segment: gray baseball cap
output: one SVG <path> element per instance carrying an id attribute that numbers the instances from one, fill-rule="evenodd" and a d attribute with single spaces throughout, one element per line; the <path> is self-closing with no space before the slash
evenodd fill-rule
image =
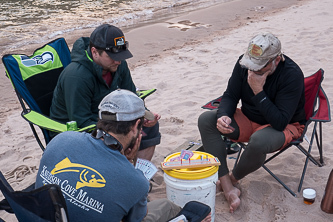
<path id="1" fill-rule="evenodd" d="M 118 89 L 105 96 L 98 107 L 99 109 L 99 118 L 104 120 L 123 121 L 131 121 L 139 118 L 144 117 L 149 120 L 154 120 L 155 116 L 149 111 L 145 109 L 144 101 L 134 93 L 128 90 L 122 89 Z M 105 115 L 101 113 L 105 111 L 111 113 L 111 115 Z"/>
<path id="2" fill-rule="evenodd" d="M 270 33 L 266 33 L 264 34 L 259 34 L 252 38 L 246 51 L 244 55 L 240 61 L 240 65 L 248 69 L 253 71 L 257 71 L 263 68 L 270 60 L 275 58 L 279 55 L 281 54 L 281 44 L 278 38 L 272 34 Z"/>

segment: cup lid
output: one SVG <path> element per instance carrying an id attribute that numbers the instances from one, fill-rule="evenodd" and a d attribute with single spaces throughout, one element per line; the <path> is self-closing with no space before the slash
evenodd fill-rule
<path id="1" fill-rule="evenodd" d="M 304 189 L 303 192 L 303 197 L 309 199 L 314 199 L 316 196 L 316 191 L 314 189 L 308 188 L 306 189 Z"/>

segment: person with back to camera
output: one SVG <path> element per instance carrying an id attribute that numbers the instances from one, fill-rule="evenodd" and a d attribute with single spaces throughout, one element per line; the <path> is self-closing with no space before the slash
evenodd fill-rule
<path id="1" fill-rule="evenodd" d="M 281 53 L 281 44 L 278 38 L 270 33 L 259 34 L 252 38 L 244 55 L 240 56 L 234 68 L 226 89 L 223 95 L 218 109 L 202 113 L 198 120 L 198 126 L 205 150 L 221 160 L 221 165 L 218 172 L 219 180 L 216 188 L 222 190 L 229 204 L 230 212 L 234 212 L 239 207 L 241 191 L 236 186 L 240 179 L 260 168 L 266 159 L 266 154 L 276 151 L 300 136 L 304 129 L 304 125 L 306 121 L 304 107 L 305 102 L 304 93 L 304 76 L 298 65 L 291 59 Z M 226 136 L 234 141 L 249 142 L 233 171 L 229 172 L 226 161 L 227 152 L 225 143 L 220 135 Z M 238 101 L 241 101 L 241 108 L 237 108 Z"/>
<path id="2" fill-rule="evenodd" d="M 71 55 L 72 62 L 64 69 L 60 76 L 54 92 L 50 113 L 51 118 L 63 123 L 70 121 L 76 121 L 79 128 L 83 128 L 92 124 L 96 124 L 98 117 L 98 105 L 105 96 L 111 92 L 119 88 L 131 91 L 136 93 L 136 87 L 133 82 L 126 60 L 132 57 L 129 47 L 129 43 L 125 39 L 123 32 L 117 27 L 107 24 L 103 24 L 98 27 L 92 32 L 90 37 L 81 37 L 74 43 Z M 160 143 L 161 136 L 159 132 L 159 123 L 160 115 L 154 114 L 155 118 L 152 120 L 145 120 L 143 126 L 143 135 L 138 154 L 140 158 L 151 160 L 156 146 Z M 53 138 L 56 133 L 51 133 Z"/>
<path id="3" fill-rule="evenodd" d="M 165 222 L 179 213 L 181 208 L 167 199 L 160 199 L 147 202 L 149 183 L 142 172 L 134 167 L 135 161 L 141 138 L 142 126 L 145 118 L 149 120 L 156 118 L 153 114 L 145 109 L 143 100 L 132 92 L 125 90 L 115 90 L 105 97 L 99 105 L 99 119 L 97 123 L 97 129 L 91 134 L 84 132 L 67 131 L 54 137 L 48 145 L 41 159 L 36 181 L 36 188 L 53 182 L 60 186 L 65 198 L 69 217 L 69 221 L 104 221 L 113 222 L 126 221 Z M 210 215 L 204 221 L 209 221 Z"/>

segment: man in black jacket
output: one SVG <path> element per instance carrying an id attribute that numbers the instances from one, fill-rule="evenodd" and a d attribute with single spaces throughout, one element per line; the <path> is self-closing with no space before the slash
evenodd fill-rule
<path id="1" fill-rule="evenodd" d="M 104 24 L 99 26 L 92 32 L 90 37 L 81 37 L 74 43 L 71 55 L 72 62 L 62 71 L 53 95 L 52 104 L 50 110 L 50 117 L 53 119 L 63 123 L 70 121 L 76 121 L 79 128 L 83 128 L 92 124 L 96 124 L 98 119 L 98 105 L 106 95 L 117 89 L 126 89 L 135 93 L 137 88 L 134 83 L 128 66 L 126 60 L 132 57 L 129 47 L 129 43 L 125 39 L 124 33 L 117 27 L 108 24 Z M 160 144 L 161 135 L 159 131 L 159 125 L 158 120 L 161 118 L 159 114 L 154 113 L 155 117 L 152 121 L 145 120 L 143 127 L 143 136 L 138 153 L 138 157 L 150 160 L 153 156 L 156 145 Z M 55 137 L 54 133 L 50 136 Z"/>
<path id="2" fill-rule="evenodd" d="M 304 105 L 305 101 L 304 94 L 304 76 L 298 65 L 288 57 L 282 54 L 280 40 L 270 33 L 256 35 L 252 38 L 244 55 L 240 56 L 234 68 L 232 75 L 229 80 L 227 88 L 222 97 L 221 102 L 217 110 L 205 112 L 199 117 L 198 125 L 204 147 L 206 151 L 218 157 L 222 163 L 218 173 L 219 177 L 218 189 L 222 189 L 230 207 L 230 212 L 234 212 L 240 204 L 240 190 L 235 186 L 240 179 L 260 168 L 264 162 L 267 154 L 278 150 L 294 139 L 299 137 L 304 129 L 305 117 Z M 234 169 L 229 173 L 226 161 L 227 152 L 221 134 L 235 141 L 248 142 L 248 145 Z M 241 100 L 241 108 L 236 107 Z"/>

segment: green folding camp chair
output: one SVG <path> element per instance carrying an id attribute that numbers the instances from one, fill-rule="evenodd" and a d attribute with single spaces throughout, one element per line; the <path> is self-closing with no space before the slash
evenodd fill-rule
<path id="1" fill-rule="evenodd" d="M 49 118 L 49 112 L 52 101 L 53 93 L 59 76 L 62 71 L 71 61 L 70 51 L 64 38 L 58 38 L 35 50 L 31 56 L 29 56 L 22 54 L 5 54 L 2 59 L 6 72 L 13 86 L 23 110 L 21 114 L 24 119 L 28 121 L 34 135 L 41 149 L 44 150 L 46 145 L 50 142 L 51 138 L 48 131 L 59 133 L 67 131 L 67 125 L 56 121 Z M 152 89 L 148 90 L 138 90 L 137 93 L 140 98 L 144 99 L 149 95 L 156 91 L 156 89 Z M 45 147 L 43 144 L 36 131 L 35 126 L 38 126 L 42 131 L 45 141 Z M 86 131 L 90 132 L 95 128 L 95 124 L 76 130 L 81 132 Z"/>
<path id="2" fill-rule="evenodd" d="M 22 54 L 5 54 L 2 59 L 6 72 L 13 86 L 23 110 L 21 114 L 23 118 L 27 120 L 38 143 L 42 150 L 46 149 L 38 135 L 34 126 L 38 126 L 42 131 L 46 145 L 51 139 L 48 131 L 53 131 L 58 133 L 67 131 L 67 127 L 66 125 L 53 120 L 48 117 L 53 95 L 54 89 L 57 83 L 58 78 L 62 70 L 71 62 L 70 51 L 64 38 L 58 38 L 35 50 L 33 54 L 29 56 Z M 79 130 L 82 131 L 92 129 L 96 126 L 93 125 Z"/>

